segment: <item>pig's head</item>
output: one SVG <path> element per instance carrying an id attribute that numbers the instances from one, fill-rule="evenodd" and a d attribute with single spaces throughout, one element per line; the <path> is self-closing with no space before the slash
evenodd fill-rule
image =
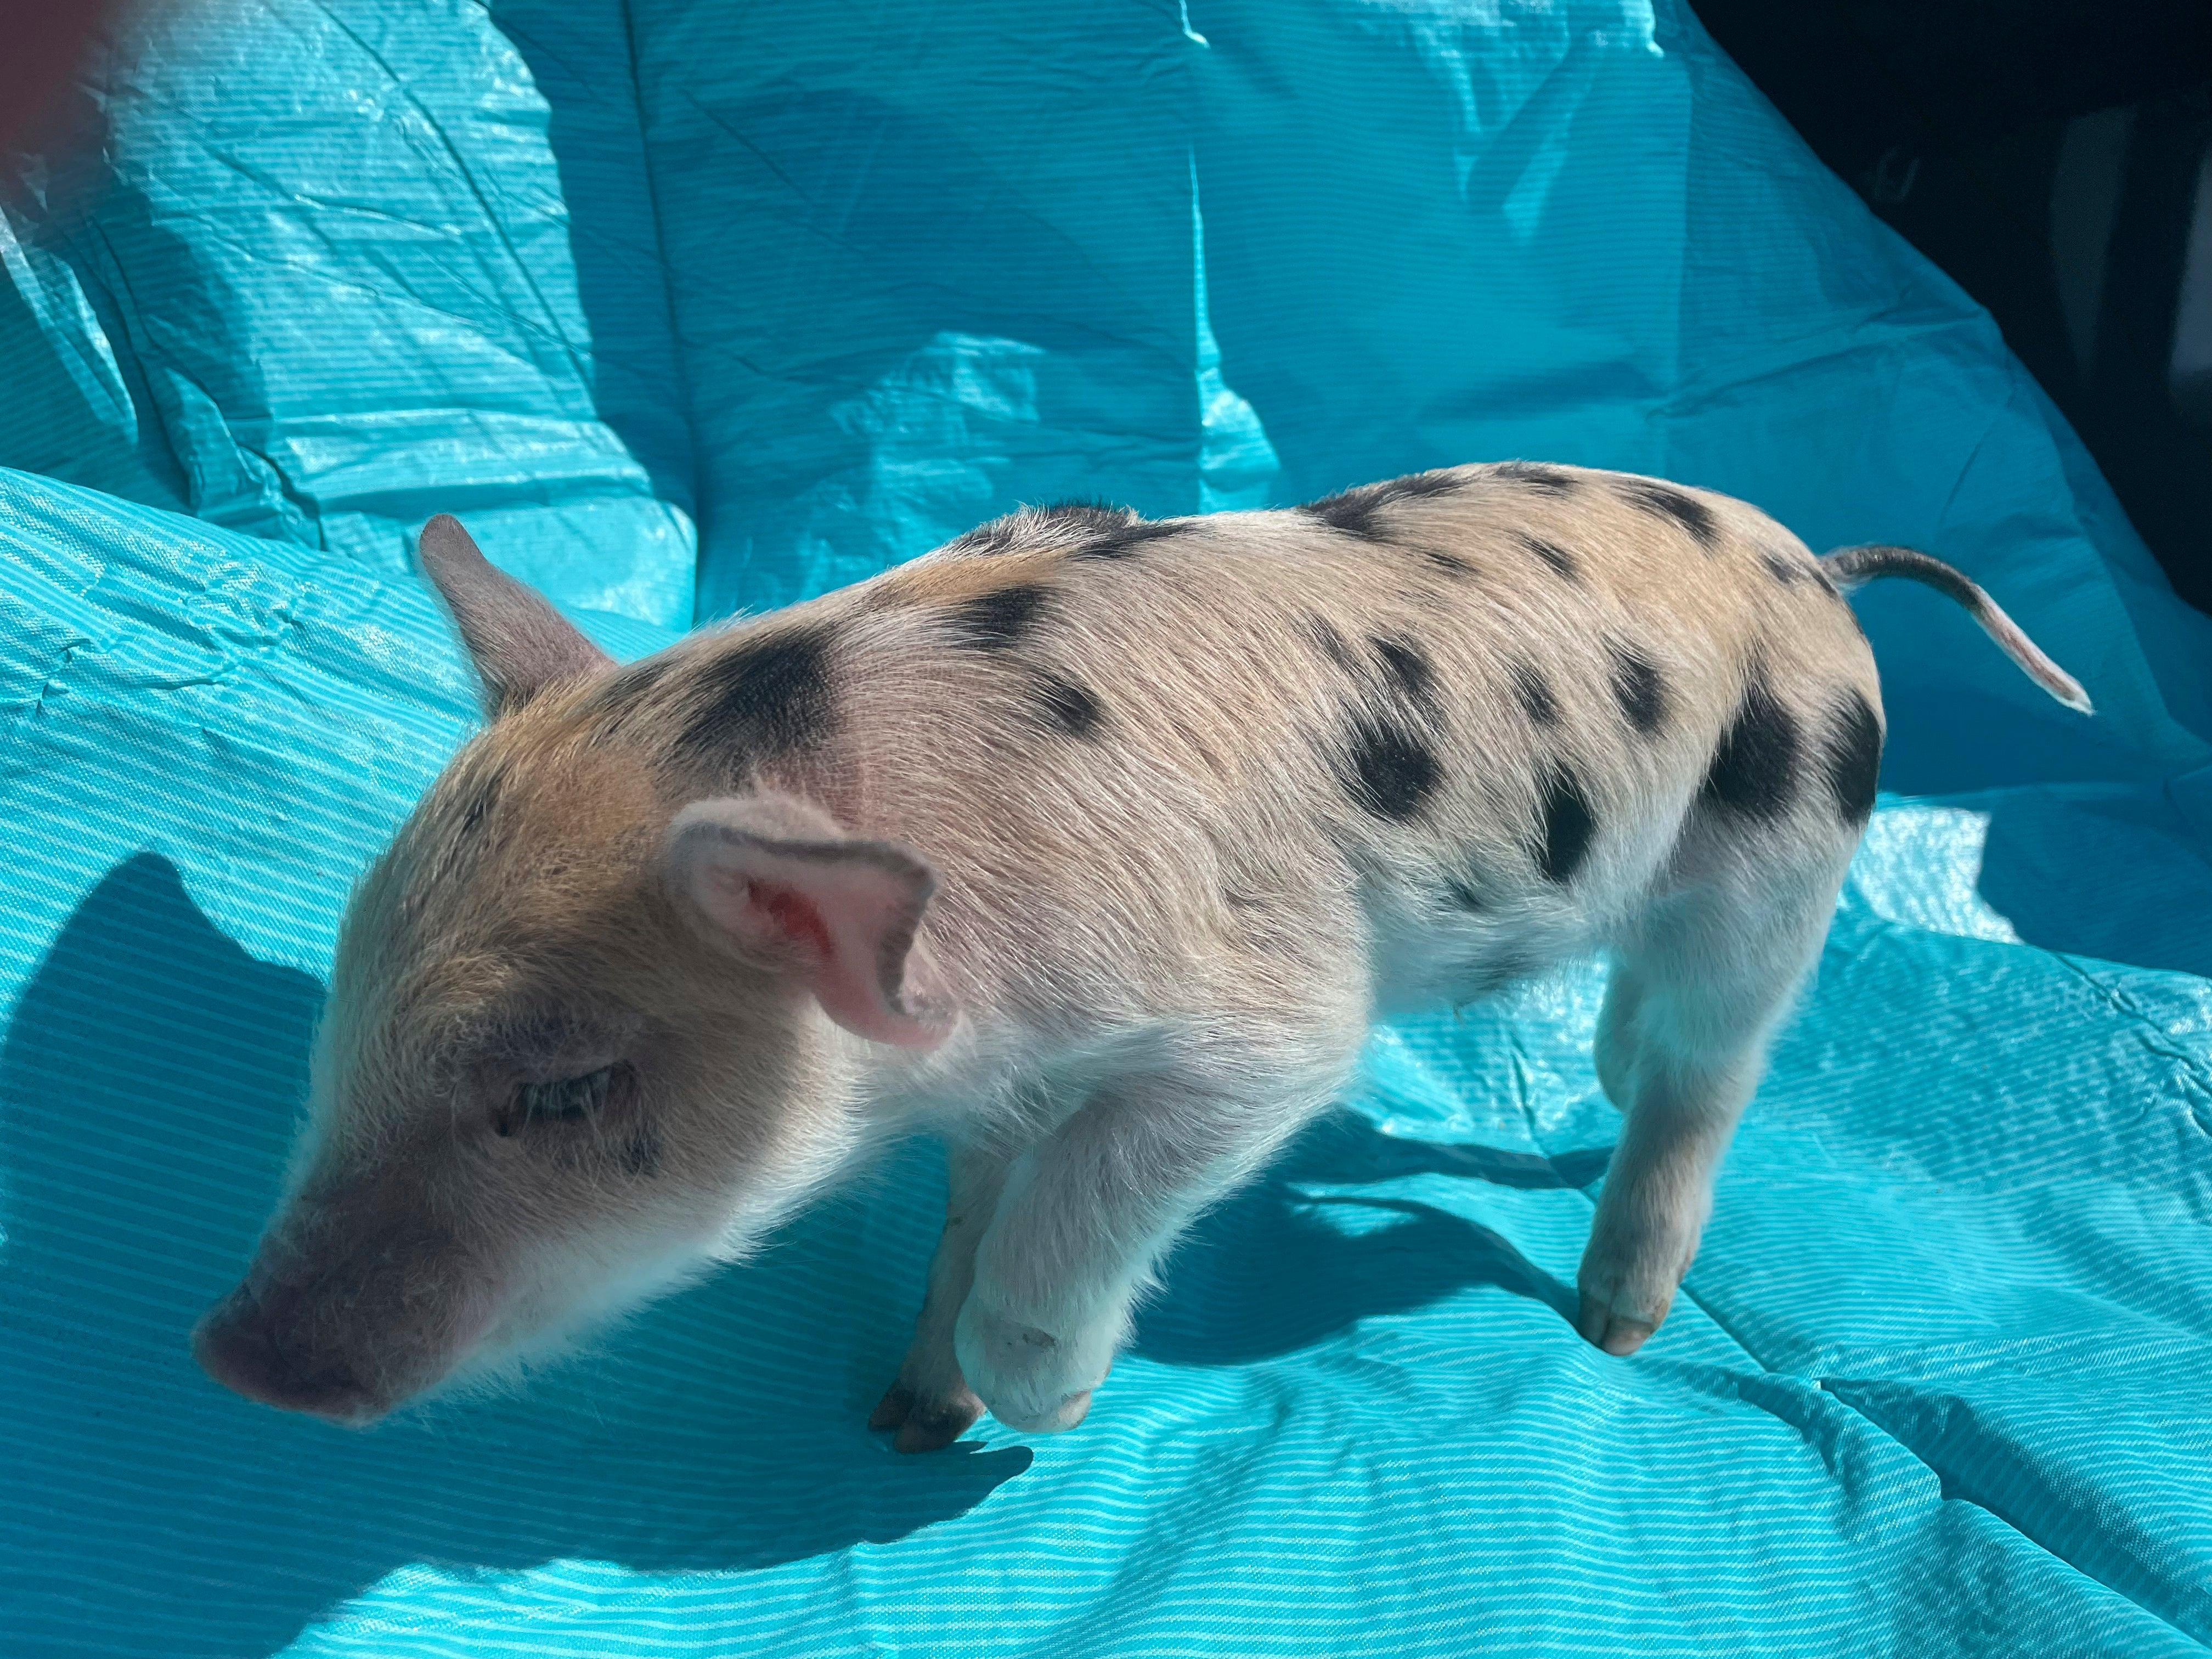
<path id="1" fill-rule="evenodd" d="M 344 922 L 313 1063 L 310 1110 L 281 1205 L 241 1285 L 201 1321 L 194 1348 L 210 1375 L 252 1399 L 360 1424 L 450 1378 L 479 1376 L 741 1249 L 848 1161 L 861 1137 L 852 1085 L 862 1042 L 928 1048 L 944 1028 L 908 1000 L 909 949 L 933 884 L 927 866 L 897 848 L 848 838 L 820 811 L 789 796 L 720 786 L 665 741 L 673 686 L 714 642 L 679 646 L 668 661 L 618 672 L 538 595 L 493 568 L 451 518 L 426 528 L 422 554 L 477 666 L 492 721 L 453 761 L 356 893 Z"/>

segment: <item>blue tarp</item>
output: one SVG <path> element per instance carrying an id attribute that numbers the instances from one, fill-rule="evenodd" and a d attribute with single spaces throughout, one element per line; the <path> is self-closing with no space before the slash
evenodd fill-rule
<path id="1" fill-rule="evenodd" d="M 74 151 L 18 165 L 0 233 L 0 1652 L 17 1656 L 665 1656 L 2185 1655 L 2212 1643 L 2212 624 L 2174 602 L 2085 455 L 1978 310 L 1826 174 L 1678 4 L 1349 0 L 710 5 L 701 0 L 219 0 L 143 20 L 83 80 Z M 1668 1326 L 1630 1360 L 1581 1345 L 1564 1316 L 1614 1125 L 1587 1060 L 1599 970 L 1582 966 L 1482 1008 L 1378 1032 L 1350 1108 L 1198 1229 L 1080 1431 L 1033 1441 L 987 1422 L 949 1453 L 900 1459 L 861 1425 L 902 1350 L 940 1200 L 930 1146 L 797 1222 L 764 1258 L 670 1302 L 521 1396 L 346 1433 L 228 1396 L 192 1368 L 185 1334 L 239 1269 L 276 1187 L 339 908 L 351 881 L 471 726 L 469 686 L 406 551 L 423 518 L 449 509 L 624 656 L 701 617 L 783 602 L 870 573 L 1021 501 L 1099 495 L 1164 514 L 1291 501 L 1417 466 L 1517 455 L 1649 471 L 1746 496 L 1820 546 L 1882 538 L 1929 547 L 1981 579 L 2099 701 L 2092 723 L 2050 706 L 1942 602 L 1914 589 L 1863 597 L 1893 719 L 1884 796 L 1813 987 L 1725 1168 L 1714 1225 Z"/>

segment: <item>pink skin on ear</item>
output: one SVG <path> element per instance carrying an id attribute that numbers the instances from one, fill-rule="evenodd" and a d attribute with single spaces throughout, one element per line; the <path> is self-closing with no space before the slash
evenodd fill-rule
<path id="1" fill-rule="evenodd" d="M 947 1029 L 908 1006 L 902 991 L 906 960 L 935 878 L 914 855 L 883 843 L 831 839 L 786 839 L 754 831 L 747 819 L 786 829 L 788 816 L 781 811 L 750 811 L 752 802 L 702 802 L 680 814 L 670 834 L 672 875 L 706 921 L 741 956 L 788 963 L 836 1024 L 868 1040 L 925 1051 L 944 1041 Z"/>

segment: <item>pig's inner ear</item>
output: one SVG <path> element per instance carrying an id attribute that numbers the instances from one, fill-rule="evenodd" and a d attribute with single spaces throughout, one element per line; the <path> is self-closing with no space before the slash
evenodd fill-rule
<path id="1" fill-rule="evenodd" d="M 495 717 L 519 708 L 551 684 L 595 675 L 612 666 L 611 661 L 537 592 L 490 564 L 456 518 L 442 514 L 428 521 L 418 541 L 418 558 L 452 616 L 481 680 L 485 710 Z"/>
<path id="2" fill-rule="evenodd" d="M 947 1031 L 943 1015 L 911 1006 L 905 981 L 909 951 L 935 884 L 934 873 L 915 855 L 891 844 L 843 838 L 824 816 L 795 801 L 754 796 L 698 803 L 679 813 L 670 830 L 667 854 L 671 886 L 714 938 L 744 957 L 789 969 L 838 1025 L 872 1041 L 923 1049 L 937 1047 Z"/>

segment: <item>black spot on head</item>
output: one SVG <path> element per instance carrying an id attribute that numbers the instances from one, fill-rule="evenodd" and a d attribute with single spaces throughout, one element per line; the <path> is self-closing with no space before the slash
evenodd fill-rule
<path id="1" fill-rule="evenodd" d="M 1103 708 L 1096 695 L 1082 685 L 1048 671 L 1038 671 L 1030 681 L 1030 696 L 1051 729 L 1078 738 L 1094 738 L 1103 717 Z"/>
<path id="2" fill-rule="evenodd" d="M 1377 542 L 1389 538 L 1378 517 L 1382 508 L 1395 502 L 1432 497 L 1451 493 L 1462 486 L 1463 479 L 1449 471 L 1432 471 L 1361 486 L 1310 503 L 1298 509 L 1343 532 Z"/>
<path id="3" fill-rule="evenodd" d="M 1648 737 L 1656 735 L 1662 729 L 1668 715 L 1668 695 L 1664 680 L 1657 667 L 1639 649 L 1617 641 L 1607 641 L 1607 648 L 1611 662 L 1613 690 L 1625 717 L 1638 732 Z"/>
<path id="4" fill-rule="evenodd" d="M 1358 672 L 1359 666 L 1358 659 L 1340 634 L 1330 622 L 1324 618 L 1315 617 L 1308 619 L 1305 628 L 1318 649 L 1335 665 L 1349 672 Z"/>
<path id="5" fill-rule="evenodd" d="M 1732 721 L 1722 738 L 1699 794 L 1700 801 L 1755 820 L 1772 821 L 1789 811 L 1795 793 L 1801 741 L 1796 719 L 1776 697 L 1762 671 L 1754 666 Z"/>
<path id="6" fill-rule="evenodd" d="M 1036 623 L 1051 596 L 1049 589 L 1036 583 L 1016 583 L 978 594 L 960 603 L 954 611 L 959 645 L 970 648 L 989 650 L 1006 649 L 1020 642 Z"/>
<path id="7" fill-rule="evenodd" d="M 1572 555 L 1555 544 L 1531 535 L 1521 534 L 1517 538 L 1524 548 L 1550 568 L 1555 574 L 1571 582 L 1579 580 L 1579 568 Z"/>
<path id="8" fill-rule="evenodd" d="M 1501 463 L 1492 469 L 1492 476 L 1529 487 L 1554 496 L 1564 496 L 1574 494 L 1580 482 L 1574 475 L 1559 468 L 1522 461 Z"/>
<path id="9" fill-rule="evenodd" d="M 590 706 L 594 716 L 591 739 L 595 743 L 607 742 L 618 736 L 624 723 L 667 678 L 673 667 L 673 659 L 665 653 L 623 667 L 604 678 L 593 691 Z"/>
<path id="10" fill-rule="evenodd" d="M 1393 685 L 1417 706 L 1431 712 L 1435 707 L 1436 693 L 1433 670 L 1427 659 L 1405 640 L 1375 636 L 1368 641 Z"/>
<path id="11" fill-rule="evenodd" d="M 1720 544 L 1723 532 L 1717 517 L 1706 505 L 1679 489 L 1654 479 L 1632 479 L 1620 482 L 1619 488 L 1624 499 L 1632 507 L 1670 520 L 1710 552 Z"/>
<path id="12" fill-rule="evenodd" d="M 1562 885 L 1571 881 L 1588 854 L 1596 831 L 1595 815 L 1581 781 L 1571 769 L 1563 766 L 1555 768 L 1547 778 L 1541 811 L 1542 821 L 1535 859 L 1545 879 Z"/>
<path id="13" fill-rule="evenodd" d="M 1381 717 L 1364 709 L 1352 713 L 1345 752 L 1337 769 L 1340 781 L 1355 804 L 1375 817 L 1393 822 L 1406 822 L 1416 816 L 1436 787 L 1440 772 L 1437 757 L 1424 738 L 1401 720 Z"/>
<path id="14" fill-rule="evenodd" d="M 1848 825 L 1863 825 L 1870 816 L 1877 788 L 1883 739 L 1881 724 L 1862 692 L 1851 687 L 1836 699 L 1825 742 L 1824 775 L 1842 820 Z"/>
<path id="15" fill-rule="evenodd" d="M 824 623 L 811 623 L 779 630 L 767 637 L 745 641 L 708 658 L 691 671 L 696 698 L 695 708 L 675 740 L 679 754 L 728 752 L 744 763 L 815 745 L 830 733 L 834 718 L 830 659 L 831 629 Z"/>
<path id="16" fill-rule="evenodd" d="M 1559 708 L 1548 682 L 1539 669 L 1527 661 L 1516 661 L 1510 671 L 1516 699 L 1530 719 L 1538 725 L 1548 727 L 1557 726 L 1559 717 Z"/>

